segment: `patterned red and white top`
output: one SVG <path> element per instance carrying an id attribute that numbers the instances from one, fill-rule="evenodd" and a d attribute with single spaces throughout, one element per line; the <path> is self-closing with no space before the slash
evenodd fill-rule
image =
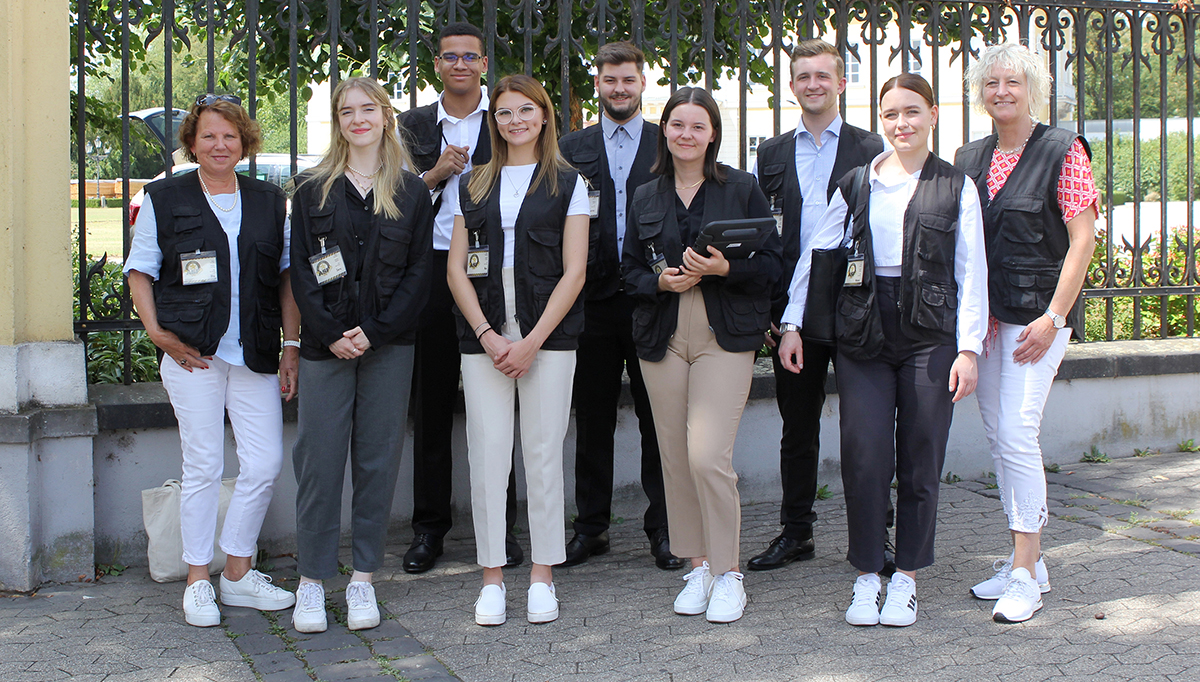
<path id="1" fill-rule="evenodd" d="M 1064 222 L 1068 222 L 1088 208 L 1093 208 L 1099 218 L 1099 194 L 1092 172 L 1090 160 L 1081 142 L 1076 138 L 1069 150 L 1061 168 L 1057 190 L 1057 198 Z M 987 188 L 990 201 L 1002 188 L 1021 157 L 1023 149 L 1010 153 L 1003 152 L 997 148 L 994 152 L 987 176 Z"/>

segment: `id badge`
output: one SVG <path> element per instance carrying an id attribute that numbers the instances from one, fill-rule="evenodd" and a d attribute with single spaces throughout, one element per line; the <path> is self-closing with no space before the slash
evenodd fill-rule
<path id="1" fill-rule="evenodd" d="M 778 208 L 773 208 L 772 213 L 776 223 L 778 233 L 782 235 L 784 224 L 783 213 L 782 209 Z"/>
<path id="2" fill-rule="evenodd" d="M 588 191 L 589 217 L 594 219 L 599 217 L 600 199 L 600 193 L 598 190 Z"/>
<path id="3" fill-rule="evenodd" d="M 182 284 L 186 286 L 218 282 L 217 256 L 216 251 L 197 251 L 180 255 L 181 262 Z"/>
<path id="4" fill-rule="evenodd" d="M 847 263 L 847 268 L 844 286 L 853 287 L 862 286 L 864 277 L 865 258 L 861 255 L 848 256 Z"/>
<path id="5" fill-rule="evenodd" d="M 309 258 L 311 267 L 319 285 L 324 285 L 337 280 L 345 276 L 347 272 L 341 252 L 339 247 L 335 246 Z"/>
<path id="6" fill-rule="evenodd" d="M 665 257 L 660 257 L 649 264 L 651 269 L 656 275 L 661 275 L 668 266 L 667 266 Z"/>
<path id="7" fill-rule="evenodd" d="M 489 266 L 489 246 L 476 247 L 469 248 L 467 256 L 467 276 L 470 278 L 479 278 L 488 276 Z"/>

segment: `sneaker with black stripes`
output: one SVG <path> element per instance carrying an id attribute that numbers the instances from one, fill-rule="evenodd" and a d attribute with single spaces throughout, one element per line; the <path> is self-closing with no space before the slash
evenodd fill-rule
<path id="1" fill-rule="evenodd" d="M 918 610 L 917 601 L 915 594 L 915 581 L 898 570 L 889 581 L 886 599 L 880 613 L 879 622 L 884 625 L 898 627 L 909 626 L 915 622 Z"/>

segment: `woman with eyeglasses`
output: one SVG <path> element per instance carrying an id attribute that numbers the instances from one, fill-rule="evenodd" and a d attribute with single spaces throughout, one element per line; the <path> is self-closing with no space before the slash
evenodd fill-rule
<path id="1" fill-rule="evenodd" d="M 180 512 L 184 562 L 189 566 L 183 604 L 186 623 L 204 628 L 219 625 L 221 616 L 208 570 L 213 554 L 224 460 L 225 416 L 227 410 L 237 447 L 239 473 L 218 544 L 228 557 L 219 581 L 221 604 L 275 611 L 293 606 L 295 595 L 270 584 L 270 577 L 251 568 L 257 540 L 282 463 L 282 415 L 280 392 L 289 400 L 296 395 L 299 317 L 291 292 L 288 244 L 290 233 L 282 190 L 272 184 L 234 174 L 237 162 L 259 151 L 261 131 L 233 95 L 200 95 L 180 127 L 179 138 L 188 160 L 198 163 L 198 170 L 148 184 L 125 265 L 133 303 L 150 338 L 163 353 L 159 372 L 178 421 L 183 460 Z M 281 355 L 280 328 L 285 339 Z"/>
<path id="2" fill-rule="evenodd" d="M 906 73 L 888 80 L 880 90 L 880 120 L 890 147 L 872 160 L 855 192 L 858 169 L 842 178 L 820 223 L 801 251 L 834 247 L 846 239 L 851 245 L 848 274 L 838 300 L 836 321 L 842 476 L 847 507 L 849 563 L 859 572 L 845 620 L 854 626 L 909 626 L 918 614 L 916 572 L 933 564 L 939 488 L 954 405 L 976 389 L 977 363 L 986 331 L 987 271 L 978 192 L 962 172 L 929 151 L 929 140 L 939 117 L 933 88 L 919 75 Z M 886 599 L 880 608 L 887 516 L 893 477 L 897 481 L 895 572 L 888 583 Z M 790 304 L 783 316 L 783 323 L 801 326 L 808 285 L 807 270 L 798 269 L 789 291 Z M 788 331 L 780 342 L 780 361 L 794 372 L 804 362 L 799 332 Z"/>
<path id="3" fill-rule="evenodd" d="M 373 628 L 381 622 L 371 576 L 381 566 L 403 444 L 413 368 L 416 326 L 428 296 L 433 213 L 426 184 L 407 170 L 410 158 L 396 131 L 396 121 L 387 92 L 373 79 L 359 77 L 342 80 L 331 95 L 331 145 L 317 166 L 298 176 L 292 211 L 297 236 L 291 241 L 292 261 L 298 264 L 293 287 L 302 318 L 300 375 L 305 387 L 299 402 L 293 463 L 298 486 L 296 504 L 299 585 L 292 624 L 299 633 L 323 632 L 327 627 L 324 581 L 338 576 L 343 477 L 349 457 L 352 493 L 350 508 L 352 571 L 345 593 L 347 625 L 350 630 Z"/>
<path id="4" fill-rule="evenodd" d="M 634 342 L 649 396 L 659 443 L 673 552 L 690 559 L 692 569 L 684 578 L 686 584 L 674 601 L 673 610 L 680 615 L 705 615 L 710 622 L 732 622 L 741 618 L 747 602 L 740 565 L 740 499 L 732 459 L 735 437 L 749 392 L 755 358 L 769 324 L 771 293 L 781 271 L 782 247 L 777 231 L 771 228 L 762 247 L 748 258 L 728 258 L 714 246 L 704 253 L 693 248 L 702 229 L 711 221 L 771 217 L 770 206 L 753 175 L 717 163 L 722 134 L 721 115 L 714 98 L 702 88 L 683 87 L 668 99 L 662 112 L 654 172 L 661 177 L 635 190 L 621 264 L 627 290 L 637 301 L 632 322 Z"/>
<path id="5" fill-rule="evenodd" d="M 526 475 L 532 560 L 526 617 L 531 624 L 554 621 L 559 613 L 551 566 L 565 561 L 562 450 L 568 424 L 576 351 L 583 324 L 581 292 L 585 278 L 589 216 L 586 185 L 558 152 L 554 107 L 544 88 L 531 77 L 520 75 L 503 77 L 491 93 L 488 122 L 493 144 L 493 159 L 464 176 L 460 205 L 456 207 L 447 278 L 456 303 L 466 410 L 473 515 L 478 562 L 483 568 L 483 586 L 474 607 L 477 625 L 499 625 L 506 621 L 506 588 L 504 583 L 506 483 L 510 472 L 516 398 L 519 394 L 522 449 Z"/>

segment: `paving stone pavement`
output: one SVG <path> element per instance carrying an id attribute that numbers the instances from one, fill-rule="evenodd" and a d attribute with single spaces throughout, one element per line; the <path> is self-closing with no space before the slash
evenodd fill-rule
<path id="1" fill-rule="evenodd" d="M 146 680 L 461 680 L 471 682 L 502 680 L 913 680 L 1200 680 L 1200 453 L 1175 453 L 1065 466 L 1048 476 L 1051 519 L 1043 537 L 1053 591 L 1044 597 L 1045 608 L 1029 623 L 1003 626 L 990 621 L 991 604 L 969 597 L 969 586 L 990 575 L 992 561 L 1008 553 L 1006 525 L 989 478 L 942 485 L 936 564 L 918 573 L 919 618 L 912 628 L 853 628 L 842 621 L 855 574 L 845 561 L 845 514 L 840 495 L 818 503 L 817 558 L 775 571 L 745 575 L 749 604 L 741 622 L 720 626 L 670 612 L 683 573 L 654 569 L 638 519 L 630 518 L 611 527 L 613 551 L 579 566 L 554 572 L 563 615 L 554 623 L 532 627 L 522 618 L 528 570 L 509 572 L 510 622 L 490 629 L 473 625 L 472 606 L 480 581 L 468 524 L 460 523 L 436 569 L 415 577 L 398 569 L 405 545 L 394 545 L 375 583 L 386 617 L 379 629 L 352 633 L 331 620 L 329 633 L 309 637 L 290 630 L 290 610 L 271 615 L 227 607 L 221 628 L 201 629 L 184 626 L 178 604 L 182 584 L 155 585 L 140 567 L 93 585 L 50 585 L 32 596 L 0 597 L 0 672 L 5 682 L 70 679 L 130 682 Z M 743 506 L 743 562 L 763 547 L 776 532 L 777 506 L 764 503 Z M 294 563 L 278 558 L 271 573 L 291 590 L 295 585 Z M 340 619 L 344 578 L 329 584 L 331 616 Z"/>

